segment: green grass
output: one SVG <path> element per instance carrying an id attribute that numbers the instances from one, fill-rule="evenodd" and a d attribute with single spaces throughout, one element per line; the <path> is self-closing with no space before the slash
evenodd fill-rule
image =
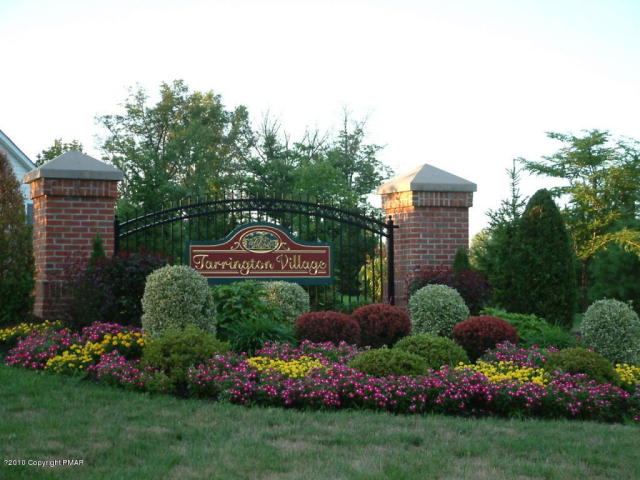
<path id="1" fill-rule="evenodd" d="M 84 466 L 63 468 L 14 467 L 0 466 L 0 479 L 216 479 L 251 480 L 294 479 L 317 480 L 340 479 L 402 480 L 419 479 L 640 479 L 639 429 L 635 426 L 562 421 L 526 421 L 491 419 L 468 419 L 439 416 L 396 416 L 380 413 L 352 411 L 330 412 L 304 412 L 267 408 L 250 408 L 162 396 L 150 396 L 92 384 L 73 378 L 38 374 L 0 365 L 0 448 L 3 459 L 39 460 L 68 458 L 84 460 Z"/>

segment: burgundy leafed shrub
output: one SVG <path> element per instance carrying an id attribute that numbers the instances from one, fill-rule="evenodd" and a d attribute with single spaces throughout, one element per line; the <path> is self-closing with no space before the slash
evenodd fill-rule
<path id="1" fill-rule="evenodd" d="M 518 344 L 518 337 L 516 329 L 511 325 L 498 317 L 488 316 L 472 317 L 456 325 L 453 330 L 453 339 L 466 350 L 470 358 L 475 361 L 478 358 L 487 350 L 495 348 L 497 344 L 507 341 Z"/>
<path id="2" fill-rule="evenodd" d="M 450 268 L 443 266 L 424 266 L 414 272 L 412 278 L 408 283 L 408 291 L 410 295 L 426 285 L 433 284 L 439 284 L 448 286 L 457 290 L 464 300 L 468 307 L 472 315 L 477 315 L 486 304 L 490 295 L 490 288 L 484 276 L 472 270 L 465 270 L 454 273 Z"/>
<path id="3" fill-rule="evenodd" d="M 388 304 L 371 304 L 359 308 L 354 311 L 351 316 L 357 321 L 360 327 L 361 345 L 377 348 L 385 345 L 391 346 L 398 340 L 408 335 L 411 330 L 411 324 L 408 313 L 403 310 Z"/>
<path id="4" fill-rule="evenodd" d="M 321 312 L 309 312 L 302 315 L 296 320 L 296 336 L 301 340 L 309 340 L 313 342 L 325 342 L 329 341 L 337 344 L 342 341 L 352 344 L 358 344 L 360 341 L 360 327 L 357 321 L 348 315 L 333 311 L 323 311 Z"/>
<path id="5" fill-rule="evenodd" d="M 155 270 L 167 264 L 167 259 L 159 255 L 143 252 L 121 252 L 117 255 L 100 260 L 94 265 L 88 266 L 84 257 L 71 257 L 66 264 L 64 273 L 67 284 L 68 305 L 66 315 L 66 323 L 71 327 L 77 329 L 95 322 L 110 322 L 126 325 L 140 326 L 140 320 L 142 313 L 141 300 L 144 292 L 146 277 Z"/>

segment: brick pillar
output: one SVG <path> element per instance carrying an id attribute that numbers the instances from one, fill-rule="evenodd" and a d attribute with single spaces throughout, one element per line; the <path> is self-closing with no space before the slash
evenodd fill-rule
<path id="1" fill-rule="evenodd" d="M 27 174 L 22 182 L 30 184 L 31 197 L 34 202 L 34 230 L 33 235 L 36 276 L 34 313 L 46 319 L 59 319 L 64 310 L 65 297 L 64 284 L 65 264 L 72 258 L 88 259 L 91 251 L 93 238 L 100 233 L 107 255 L 112 255 L 114 244 L 114 209 L 117 196 L 117 182 L 122 179 L 122 172 L 110 166 L 77 151 L 72 151 L 59 156 Z"/>
<path id="2" fill-rule="evenodd" d="M 379 188 L 378 192 L 382 197 L 382 207 L 398 227 L 394 233 L 394 262 L 396 305 L 406 307 L 407 299 L 406 286 L 414 271 L 422 266 L 452 265 L 457 248 L 469 246 L 469 233 L 468 210 L 472 205 L 476 185 L 472 183 L 429 165 L 424 165 L 415 170 L 392 180 Z"/>

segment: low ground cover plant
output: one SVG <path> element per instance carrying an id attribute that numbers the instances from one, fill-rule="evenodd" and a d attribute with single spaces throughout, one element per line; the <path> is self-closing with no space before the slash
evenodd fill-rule
<path id="1" fill-rule="evenodd" d="M 362 408 L 402 413 L 438 412 L 459 415 L 586 419 L 605 421 L 640 421 L 640 367 L 630 364 L 618 364 L 604 377 L 596 377 L 591 370 L 571 370 L 564 363 L 560 368 L 556 359 L 567 355 L 573 365 L 584 357 L 587 365 L 600 364 L 593 361 L 594 352 L 581 353 L 536 347 L 522 348 L 510 343 L 498 344 L 478 361 L 428 368 L 424 358 L 398 348 L 371 350 L 340 342 L 314 343 L 306 340 L 297 345 L 269 342 L 252 354 L 234 352 L 216 348 L 195 358 L 175 352 L 161 352 L 157 362 L 141 361 L 139 356 L 152 355 L 149 340 L 139 329 L 112 324 L 98 323 L 77 332 L 60 329 L 36 331 L 19 340 L 6 356 L 5 363 L 37 370 L 85 376 L 95 381 L 140 391 L 173 393 L 238 404 L 322 409 Z M 176 392 L 176 369 L 163 363 L 175 353 L 179 360 L 181 389 Z M 191 340 L 179 343 L 186 352 L 207 334 L 193 331 Z M 362 359 L 375 359 L 367 364 L 389 368 L 376 371 L 362 367 Z M 4 331 L 0 331 L 0 338 L 8 338 Z M 177 343 L 168 338 L 166 344 Z"/>

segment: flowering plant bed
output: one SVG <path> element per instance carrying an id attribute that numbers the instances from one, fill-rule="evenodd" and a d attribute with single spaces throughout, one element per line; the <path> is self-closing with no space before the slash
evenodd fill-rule
<path id="1" fill-rule="evenodd" d="M 468 416 L 491 416 L 583 419 L 611 422 L 640 421 L 640 368 L 622 363 L 615 368 L 620 381 L 616 383 L 599 383 L 581 374 L 567 374 L 545 370 L 549 350 L 536 348 L 522 349 L 510 344 L 500 344 L 476 363 L 445 366 L 438 370 L 427 370 L 423 375 L 374 377 L 366 375 L 349 366 L 349 362 L 363 350 L 351 345 L 303 341 L 298 347 L 287 344 L 268 343 L 251 357 L 233 352 L 215 355 L 205 363 L 188 369 L 187 394 L 202 398 L 245 405 L 262 405 L 304 409 L 372 409 L 404 414 L 432 412 Z M 87 376 L 97 381 L 148 392 L 171 392 L 171 381 L 164 372 L 150 367 L 142 367 L 139 359 L 146 337 L 137 329 L 102 323 L 86 327 L 78 334 L 62 329 L 37 329 L 20 340 L 5 358 L 7 364 L 45 371 Z"/>

